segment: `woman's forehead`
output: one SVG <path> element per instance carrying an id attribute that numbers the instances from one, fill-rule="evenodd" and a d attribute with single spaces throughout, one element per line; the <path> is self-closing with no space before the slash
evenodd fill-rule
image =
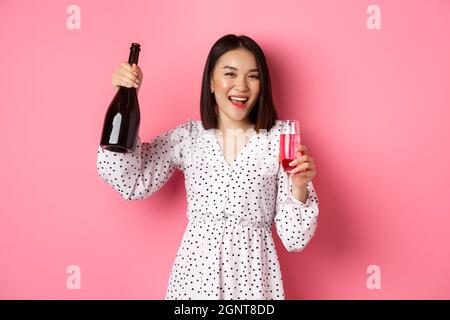
<path id="1" fill-rule="evenodd" d="M 254 69 L 258 69 L 257 66 L 256 59 L 253 53 L 246 49 L 235 49 L 227 52 L 222 55 L 217 62 L 217 64 L 221 69 L 225 67 L 232 67 L 229 69 L 235 69 L 239 71 L 248 71 Z"/>

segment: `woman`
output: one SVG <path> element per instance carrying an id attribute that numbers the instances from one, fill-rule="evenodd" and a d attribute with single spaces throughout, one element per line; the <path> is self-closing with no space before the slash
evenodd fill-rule
<path id="1" fill-rule="evenodd" d="M 203 75 L 201 97 L 201 121 L 190 120 L 169 131 L 159 135 L 150 142 L 141 142 L 139 137 L 134 154 L 124 154 L 98 149 L 97 169 L 100 176 L 127 200 L 143 199 L 155 193 L 171 176 L 175 169 L 182 170 L 186 180 L 188 224 L 173 264 L 165 299 L 285 299 L 279 263 L 270 227 L 275 222 L 277 232 L 288 251 L 300 251 L 305 247 L 315 232 L 318 214 L 318 199 L 311 180 L 316 174 L 314 162 L 303 144 L 298 150 L 298 157 L 290 163 L 293 169 L 289 175 L 281 168 L 278 159 L 279 141 L 282 121 L 278 120 L 272 100 L 269 72 L 263 52 L 253 40 L 246 36 L 226 35 L 214 44 L 207 59 Z M 143 77 L 141 70 L 135 65 L 131 66 L 125 62 L 114 72 L 112 80 L 113 85 L 139 88 Z"/>

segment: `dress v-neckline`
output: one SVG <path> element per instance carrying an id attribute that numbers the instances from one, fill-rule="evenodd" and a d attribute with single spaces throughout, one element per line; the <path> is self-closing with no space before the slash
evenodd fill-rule
<path id="1" fill-rule="evenodd" d="M 221 159 L 227 167 L 232 168 L 235 166 L 238 160 L 242 155 L 245 151 L 247 149 L 248 149 L 254 139 L 258 134 L 259 133 L 255 132 L 241 149 L 240 151 L 232 162 L 230 163 L 227 161 L 222 149 L 219 143 L 218 138 L 216 132 L 217 129 L 213 128 L 211 129 L 212 131 L 211 132 L 213 136 L 213 143 L 217 146 L 219 154 L 219 155 Z"/>

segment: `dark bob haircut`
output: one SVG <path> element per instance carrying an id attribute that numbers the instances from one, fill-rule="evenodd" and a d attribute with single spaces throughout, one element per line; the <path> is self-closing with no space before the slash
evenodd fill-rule
<path id="1" fill-rule="evenodd" d="M 225 53 L 231 50 L 242 48 L 246 49 L 253 53 L 256 59 L 258 67 L 260 71 L 260 94 L 258 99 L 252 109 L 249 115 L 249 119 L 251 123 L 255 124 L 255 128 L 258 133 L 260 129 L 270 130 L 273 126 L 278 118 L 274 104 L 272 99 L 271 84 L 268 68 L 264 54 L 259 45 L 252 39 L 244 35 L 239 36 L 232 34 L 228 34 L 219 39 L 212 47 L 207 58 L 203 74 L 202 81 L 200 105 L 200 109 L 202 125 L 206 130 L 212 128 L 217 128 L 218 125 L 217 120 L 215 95 L 210 90 L 210 82 L 214 68 L 219 58 Z"/>

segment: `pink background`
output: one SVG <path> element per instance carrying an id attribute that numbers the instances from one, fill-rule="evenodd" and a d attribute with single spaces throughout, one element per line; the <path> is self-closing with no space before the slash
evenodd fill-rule
<path id="1" fill-rule="evenodd" d="M 301 121 L 303 143 L 309 147 L 319 170 L 314 182 L 321 202 L 319 224 L 315 237 L 302 253 L 288 253 L 275 235 L 288 299 L 387 299 L 450 298 L 449 165 L 450 2 L 444 0 L 424 1 L 333 1 L 259 1 L 36 1 L 2 0 L 0 4 L 1 137 L 0 266 L 0 299 L 163 299 L 171 267 L 187 222 L 183 175 L 179 172 L 154 196 L 143 201 L 126 202 L 96 175 L 96 157 L 103 117 L 114 93 L 110 76 L 120 62 L 127 59 L 130 42 L 139 42 L 143 46 L 139 62 L 145 75 L 140 95 L 142 121 L 140 134 L 144 141 L 191 118 L 200 119 L 199 100 L 202 71 L 209 49 L 218 38 L 227 33 L 245 34 L 255 39 L 265 51 L 271 72 L 274 98 L 281 119 L 297 118 Z M 371 31 L 366 28 L 366 8 L 372 4 L 380 5 L 382 29 Z M 81 30 L 68 30 L 66 9 L 71 3 L 81 7 Z M 68 290 L 66 267 L 77 264 L 81 269 L 81 290 Z M 368 265 L 378 265 L 381 269 L 381 289 L 369 290 L 366 285 Z"/>

